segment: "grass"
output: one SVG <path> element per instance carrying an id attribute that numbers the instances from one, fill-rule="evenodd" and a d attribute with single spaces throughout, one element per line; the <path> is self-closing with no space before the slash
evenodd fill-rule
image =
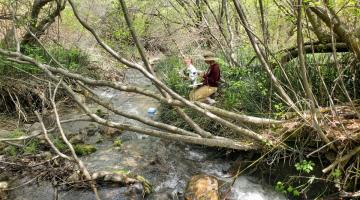
<path id="1" fill-rule="evenodd" d="M 21 148 L 16 146 L 10 145 L 6 148 L 4 149 L 4 153 L 7 155 L 12 156 L 16 156 L 22 154 L 34 154 L 38 152 L 39 150 L 40 144 L 40 140 L 36 138 L 34 138 L 24 144 L 24 148 Z M 11 138 L 18 138 L 26 135 L 22 130 L 18 129 L 15 129 L 9 133 L 8 137 Z"/>

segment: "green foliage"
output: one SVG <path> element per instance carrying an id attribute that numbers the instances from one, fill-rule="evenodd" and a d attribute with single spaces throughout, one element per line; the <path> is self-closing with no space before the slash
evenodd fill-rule
<path id="1" fill-rule="evenodd" d="M 191 84 L 186 80 L 182 80 L 180 76 L 179 75 L 179 71 L 186 66 L 183 63 L 179 58 L 174 56 L 170 56 L 163 60 L 162 60 L 157 64 L 156 69 L 158 69 L 157 73 L 169 87 L 181 95 L 187 97 L 191 90 L 191 88 L 187 87 Z"/>
<path id="2" fill-rule="evenodd" d="M 67 149 L 68 148 L 66 144 L 60 139 L 59 138 L 55 138 L 53 141 L 53 143 L 55 146 L 59 151 L 63 151 Z"/>
<path id="3" fill-rule="evenodd" d="M 287 185 L 280 181 L 279 181 L 276 183 L 275 190 L 278 192 L 286 194 L 290 194 L 295 197 L 299 196 L 300 194 L 300 193 L 297 189 L 290 185 L 287 186 Z"/>
<path id="4" fill-rule="evenodd" d="M 285 186 L 283 182 L 279 181 L 278 181 L 275 187 L 275 190 L 282 193 L 286 193 L 287 192 Z"/>
<path id="5" fill-rule="evenodd" d="M 334 169 L 336 170 L 332 171 L 331 176 L 333 176 L 336 180 L 336 178 L 340 178 L 342 174 L 341 170 L 339 169 Z"/>
<path id="6" fill-rule="evenodd" d="M 63 25 L 71 30 L 79 32 L 85 32 L 85 28 L 79 23 L 74 14 L 71 7 L 69 6 L 68 6 L 61 12 L 62 24 Z M 84 15 L 88 15 L 84 13 L 87 10 L 85 9 L 81 11 Z"/>
<path id="7" fill-rule="evenodd" d="M 8 147 L 4 149 L 5 154 L 11 156 L 16 156 L 19 152 L 18 148 L 14 146 L 8 146 Z"/>
<path id="8" fill-rule="evenodd" d="M 297 171 L 302 172 L 311 173 L 309 172 L 313 171 L 313 168 L 315 165 L 316 164 L 311 161 L 304 160 L 295 164 L 295 167 Z"/>
<path id="9" fill-rule="evenodd" d="M 31 140 L 26 143 L 23 149 L 16 146 L 12 146 L 12 145 L 5 148 L 5 154 L 9 155 L 10 156 L 15 156 L 23 153 L 26 154 L 32 154 L 36 153 L 39 148 L 39 139 L 35 139 L 37 138 Z M 18 138 L 26 135 L 23 131 L 19 129 L 14 129 L 16 130 L 11 131 L 8 136 L 10 138 Z"/>
<path id="10" fill-rule="evenodd" d="M 103 37 L 107 40 L 107 43 L 112 45 L 116 49 L 121 49 L 125 53 L 129 53 L 129 56 L 138 56 L 138 53 L 134 47 L 134 43 L 131 34 L 124 18 L 124 15 L 121 7 L 119 1 L 112 1 L 112 8 L 110 8 L 107 14 L 106 20 L 103 21 L 102 26 L 103 28 L 101 29 Z M 151 29 L 151 20 L 154 21 L 154 19 L 150 19 L 148 15 L 144 14 L 149 6 L 154 6 L 155 2 L 153 1 L 127 1 L 126 3 L 128 8 L 131 8 L 133 6 L 144 11 L 145 12 L 129 12 L 130 17 L 132 24 L 137 36 L 145 41 L 150 37 L 149 32 L 150 27 Z"/>
<path id="11" fill-rule="evenodd" d="M 337 185 L 340 187 L 339 185 L 342 183 L 342 173 L 340 169 L 338 168 L 334 170 L 331 172 L 331 177 L 333 180 L 336 186 Z"/>
<path id="12" fill-rule="evenodd" d="M 22 136 L 25 136 L 25 134 L 22 130 L 18 129 L 13 129 L 15 130 L 11 131 L 8 137 L 11 138 L 18 138 Z"/>
<path id="13" fill-rule="evenodd" d="M 329 97 L 327 91 L 332 94 L 332 98 L 340 102 L 346 102 L 348 101 L 343 91 L 339 86 L 339 73 L 331 55 L 327 54 L 317 54 L 313 55 L 307 55 L 306 62 L 308 66 L 307 71 L 308 78 L 311 85 L 312 91 L 316 99 L 320 106 L 329 106 Z M 290 81 L 292 87 L 298 96 L 304 97 L 303 88 L 299 75 L 298 60 L 295 59 L 283 66 Z M 360 87 L 360 80 L 357 78 L 360 73 L 357 71 L 352 71 L 350 67 L 343 68 L 342 75 L 346 89 L 347 89 L 352 97 L 359 96 L 360 90 L 354 90 L 354 88 Z M 337 56 L 338 62 L 343 66 L 348 66 L 356 67 L 357 64 L 351 63 L 351 54 L 345 53 L 339 53 Z M 289 82 L 285 78 L 280 68 L 274 68 L 274 72 L 281 82 L 286 84 L 289 88 Z M 297 102 L 304 108 L 309 107 L 305 101 Z M 295 99 L 295 93 L 288 93 L 292 99 Z"/>
<path id="14" fill-rule="evenodd" d="M 31 141 L 25 146 L 24 151 L 25 154 L 32 154 L 36 153 L 39 148 L 39 140 L 37 139 L 35 139 Z"/>
<path id="15" fill-rule="evenodd" d="M 266 75 L 259 70 L 259 66 L 248 68 L 231 68 L 223 64 L 221 67 L 222 73 L 222 77 L 226 80 L 226 85 L 220 90 L 223 92 L 221 101 L 224 108 L 231 110 L 242 110 L 246 112 L 253 113 L 258 113 L 266 110 L 268 100 L 267 96 L 269 95 L 268 84 L 266 77 Z"/>
<path id="16" fill-rule="evenodd" d="M 303 0 L 303 3 L 307 5 L 313 7 L 322 5 L 321 4 L 321 2 L 313 0 Z"/>
<path id="17" fill-rule="evenodd" d="M 88 155 L 95 152 L 97 150 L 93 145 L 87 144 L 78 144 L 74 146 L 75 153 L 80 156 L 83 156 Z"/>
<path id="18" fill-rule="evenodd" d="M 89 65 L 89 60 L 87 55 L 78 49 L 74 48 L 67 49 L 60 47 L 54 46 L 52 47 L 48 47 L 48 50 L 53 57 L 66 68 L 70 70 L 79 72 L 83 66 Z M 4 57 L 0 56 L 0 74 L 9 74 L 14 75 L 14 72 L 18 71 L 25 72 L 33 74 L 37 74 L 42 72 L 38 67 L 28 64 L 20 64 L 8 61 Z M 59 67 L 53 60 L 51 56 L 41 47 L 35 46 L 24 46 L 23 49 L 23 53 L 30 57 L 31 57 L 38 61 L 42 63 L 47 63 L 55 67 Z"/>
<path id="19" fill-rule="evenodd" d="M 116 147 L 121 147 L 122 145 L 122 141 L 120 139 L 116 139 L 113 143 L 113 146 Z"/>

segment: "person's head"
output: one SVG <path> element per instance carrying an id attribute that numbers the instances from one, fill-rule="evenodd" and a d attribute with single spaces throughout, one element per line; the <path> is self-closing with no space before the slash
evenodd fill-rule
<path id="1" fill-rule="evenodd" d="M 209 64 L 213 64 L 216 60 L 216 59 L 213 53 L 209 52 L 208 52 L 203 55 L 205 63 Z"/>
<path id="2" fill-rule="evenodd" d="M 192 63 L 192 59 L 188 58 L 185 58 L 184 61 L 186 66 L 190 66 Z"/>

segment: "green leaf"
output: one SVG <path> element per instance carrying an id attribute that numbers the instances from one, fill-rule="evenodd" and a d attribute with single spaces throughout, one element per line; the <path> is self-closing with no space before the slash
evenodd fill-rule
<path id="1" fill-rule="evenodd" d="M 288 192 L 290 193 L 294 191 L 294 188 L 290 185 L 287 189 Z"/>
<path id="2" fill-rule="evenodd" d="M 292 195 L 296 197 L 300 195 L 299 191 L 295 189 L 296 190 L 293 190 L 292 194 L 294 194 Z"/>

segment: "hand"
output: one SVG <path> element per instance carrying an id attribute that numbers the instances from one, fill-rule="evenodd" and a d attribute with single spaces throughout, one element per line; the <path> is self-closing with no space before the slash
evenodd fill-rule
<path id="1" fill-rule="evenodd" d="M 198 76 L 202 77 L 206 74 L 205 73 L 204 71 L 198 71 Z"/>

